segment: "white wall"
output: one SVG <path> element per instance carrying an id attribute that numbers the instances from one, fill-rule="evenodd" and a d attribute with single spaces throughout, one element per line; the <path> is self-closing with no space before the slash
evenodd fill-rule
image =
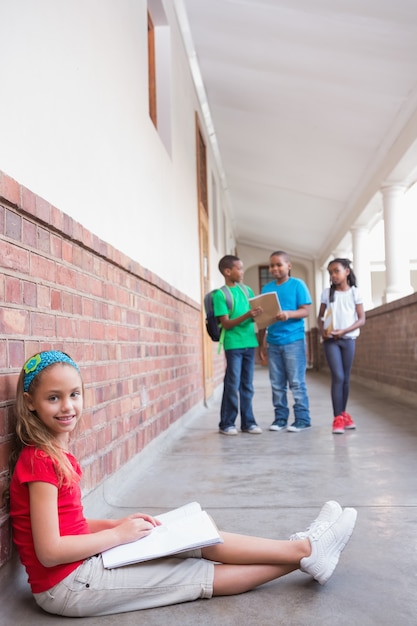
<path id="1" fill-rule="evenodd" d="M 148 112 L 147 4 L 144 0 L 1 0 L 0 81 L 2 95 L 0 103 L 0 169 L 81 223 L 96 234 L 197 301 L 200 296 L 197 199 L 196 194 L 195 117 L 198 104 L 189 68 L 171 2 L 164 2 L 171 43 L 171 145 L 168 149 L 151 122 Z M 215 165 L 209 152 L 210 169 L 216 174 Z"/>

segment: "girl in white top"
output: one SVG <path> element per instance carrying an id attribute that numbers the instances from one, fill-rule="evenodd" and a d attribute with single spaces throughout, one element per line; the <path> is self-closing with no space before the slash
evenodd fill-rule
<path id="1" fill-rule="evenodd" d="M 334 416 L 332 432 L 336 434 L 343 434 L 346 429 L 353 429 L 357 427 L 351 417 L 346 411 L 350 382 L 350 376 L 355 350 L 355 340 L 359 335 L 361 326 L 365 325 L 365 313 L 361 296 L 356 285 L 356 277 L 351 266 L 350 260 L 345 258 L 336 258 L 329 263 L 328 268 L 331 283 L 330 288 L 325 288 L 321 296 L 321 302 L 318 319 L 318 324 L 322 339 L 325 354 L 331 373 L 332 380 L 331 393 Z"/>

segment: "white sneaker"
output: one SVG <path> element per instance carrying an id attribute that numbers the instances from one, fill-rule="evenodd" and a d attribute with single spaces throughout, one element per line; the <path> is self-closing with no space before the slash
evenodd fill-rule
<path id="1" fill-rule="evenodd" d="M 332 524 L 339 518 L 343 511 L 343 510 L 339 503 L 335 501 L 328 501 L 323 506 L 315 520 L 309 525 L 305 531 L 295 533 L 290 536 L 290 540 L 299 540 L 308 537 L 312 534 L 315 533 L 322 524 Z"/>
<path id="2" fill-rule="evenodd" d="M 273 424 L 270 425 L 269 430 L 272 431 L 279 431 L 287 429 L 287 424 L 281 425 L 273 423 Z"/>
<path id="3" fill-rule="evenodd" d="M 311 555 L 300 560 L 300 570 L 309 574 L 322 585 L 326 583 L 333 573 L 339 560 L 341 553 L 349 541 L 355 525 L 357 516 L 357 511 L 352 508 L 346 508 L 336 521 L 332 524 L 326 523 L 321 524 L 314 533 L 311 533 L 308 538 L 311 544 Z"/>
<path id="4" fill-rule="evenodd" d="M 238 435 L 238 431 L 235 426 L 231 426 L 224 429 L 219 429 L 219 433 L 225 435 L 231 436 L 235 436 Z"/>
<path id="5" fill-rule="evenodd" d="M 251 425 L 248 429 L 243 429 L 242 432 L 252 434 L 261 434 L 262 432 L 262 430 L 258 425 L 254 424 L 255 425 Z"/>

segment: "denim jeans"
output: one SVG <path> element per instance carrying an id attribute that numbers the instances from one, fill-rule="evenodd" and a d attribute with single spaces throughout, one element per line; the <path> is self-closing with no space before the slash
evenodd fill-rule
<path id="1" fill-rule="evenodd" d="M 289 413 L 287 397 L 287 382 L 292 393 L 294 401 L 293 407 L 295 423 L 310 426 L 309 402 L 305 380 L 306 368 L 306 349 L 305 340 L 301 339 L 291 343 L 283 345 L 267 344 L 269 374 L 272 390 L 272 399 L 275 413 L 274 424 L 282 426 L 287 424 Z"/>
<path id="2" fill-rule="evenodd" d="M 234 425 L 239 409 L 240 402 L 241 429 L 246 430 L 252 425 L 256 424 L 252 407 L 252 401 L 254 393 L 253 382 L 255 354 L 255 348 L 246 348 L 244 349 L 233 349 L 225 351 L 226 361 L 226 370 L 224 380 L 224 386 L 221 407 L 219 428 L 223 430 Z"/>
<path id="3" fill-rule="evenodd" d="M 350 376 L 355 350 L 355 339 L 349 338 L 342 338 L 338 339 L 332 339 L 326 340 L 323 344 L 325 354 L 331 373 L 331 394 L 334 416 L 340 416 L 346 409 L 350 386 Z"/>

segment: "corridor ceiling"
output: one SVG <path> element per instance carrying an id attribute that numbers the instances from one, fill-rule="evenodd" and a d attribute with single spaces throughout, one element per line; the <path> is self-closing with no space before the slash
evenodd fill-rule
<path id="1" fill-rule="evenodd" d="M 325 262 L 353 226 L 370 226 L 381 213 L 382 201 L 378 191 L 384 183 L 413 183 L 417 178 L 417 0 L 266 0 L 178 0 L 176 6 L 191 61 L 197 65 L 202 78 L 201 99 L 207 98 L 209 119 L 213 124 L 211 141 L 220 156 L 237 242 L 271 250 L 281 248 L 302 258 Z"/>

